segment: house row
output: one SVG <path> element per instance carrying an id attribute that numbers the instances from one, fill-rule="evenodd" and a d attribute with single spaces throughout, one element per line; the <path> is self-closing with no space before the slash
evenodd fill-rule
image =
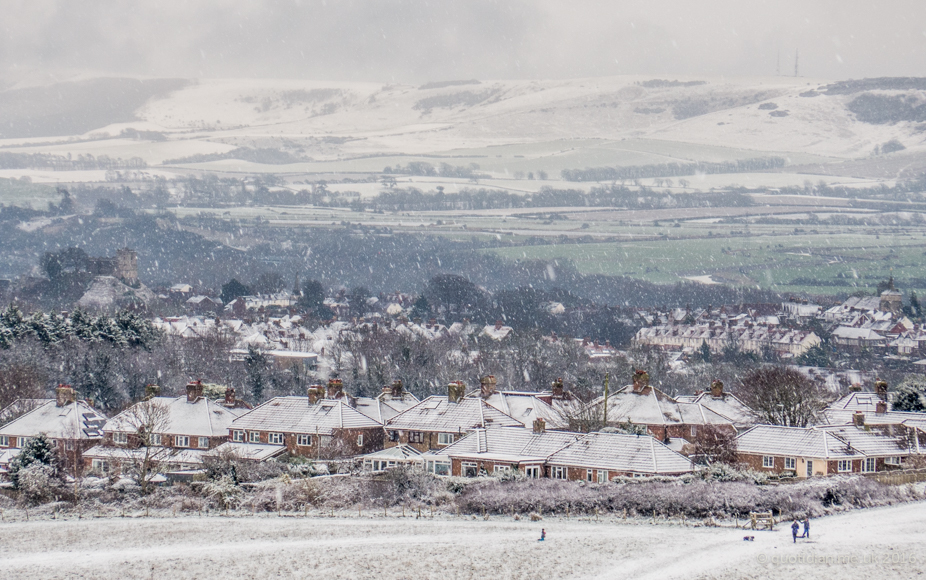
<path id="1" fill-rule="evenodd" d="M 711 321 L 697 324 L 668 324 L 641 328 L 634 337 L 634 344 L 641 346 L 653 346 L 666 349 L 689 350 L 693 351 L 700 348 L 705 344 L 713 352 L 720 352 L 732 345 L 743 351 L 759 353 L 769 349 L 784 356 L 799 356 L 811 348 L 821 343 L 821 339 L 811 331 L 778 327 L 771 325 L 757 325 L 747 321 L 736 325 Z"/>

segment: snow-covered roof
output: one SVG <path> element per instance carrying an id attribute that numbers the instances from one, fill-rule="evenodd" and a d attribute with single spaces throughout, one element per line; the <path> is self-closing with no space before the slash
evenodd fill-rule
<path id="1" fill-rule="evenodd" d="M 158 432 L 165 435 L 181 435 L 219 437 L 228 435 L 228 430 L 234 420 L 248 411 L 247 409 L 226 407 L 204 397 L 199 397 L 193 402 L 189 402 L 186 395 L 179 397 L 156 397 L 150 400 L 164 407 L 167 411 L 167 426 Z M 103 428 L 104 432 L 134 432 L 138 429 L 132 423 L 132 407 L 108 420 Z"/>
<path id="2" fill-rule="evenodd" d="M 770 425 L 758 425 L 739 435 L 736 439 L 738 453 L 777 456 L 789 456 L 828 459 L 843 459 L 859 457 L 863 454 L 859 450 L 849 446 L 847 442 L 834 433 L 814 427 L 805 428 Z"/>
<path id="3" fill-rule="evenodd" d="M 568 419 L 558 410 L 539 397 L 543 393 L 507 391 L 497 391 L 484 400 L 490 405 L 521 422 L 525 427 L 532 428 L 534 420 L 541 418 L 545 420 L 547 429 L 565 429 L 568 425 Z M 478 392 L 473 395 L 478 397 Z"/>
<path id="4" fill-rule="evenodd" d="M 440 451 L 440 455 L 453 458 L 504 461 L 513 463 L 545 461 L 549 456 L 582 437 L 579 433 L 552 431 L 537 433 L 529 429 L 505 427 L 496 429 L 478 429 Z"/>
<path id="5" fill-rule="evenodd" d="M 158 452 L 150 457 L 160 464 L 164 464 L 188 466 L 200 466 L 207 451 L 198 449 L 157 447 Z M 104 459 L 129 462 L 139 461 L 144 459 L 146 451 L 144 448 L 131 448 L 97 445 L 82 453 L 84 459 Z"/>
<path id="6" fill-rule="evenodd" d="M 405 391 L 402 395 L 397 397 L 385 392 L 374 398 L 368 397 L 356 397 L 351 400 L 354 408 L 369 417 L 381 423 L 384 423 L 395 416 L 419 403 L 419 399 L 409 392 Z"/>
<path id="7" fill-rule="evenodd" d="M 96 276 L 84 295 L 76 302 L 81 308 L 89 308 L 105 309 L 129 302 L 139 301 L 145 303 L 155 300 L 157 296 L 142 284 L 137 288 L 130 287 L 114 277 L 110 276 Z"/>
<path id="8" fill-rule="evenodd" d="M 826 410 L 838 410 L 861 411 L 867 413 L 875 413 L 877 410 L 877 403 L 881 401 L 877 393 L 871 392 L 853 392 L 829 404 Z M 890 401 L 885 401 L 888 411 L 890 408 Z"/>
<path id="9" fill-rule="evenodd" d="M 839 326 L 831 333 L 833 337 L 843 339 L 850 339 L 876 341 L 885 339 L 885 337 L 870 328 L 856 328 L 845 326 Z"/>
<path id="10" fill-rule="evenodd" d="M 609 423 L 631 422 L 636 424 L 651 425 L 689 424 L 700 425 L 729 425 L 734 423 L 733 419 L 722 415 L 699 403 L 680 402 L 653 386 L 645 386 L 638 392 L 634 391 L 633 386 L 629 384 L 608 396 L 607 413 Z M 590 407 L 603 412 L 604 397 L 603 396 L 590 403 Z"/>
<path id="11" fill-rule="evenodd" d="M 43 433 L 49 438 L 58 439 L 100 439 L 104 436 L 101 430 L 107 418 L 83 401 L 77 401 L 58 408 L 55 399 L 46 399 L 29 411 L 19 417 L 0 427 L 0 435 L 27 437 L 33 437 Z M 0 414 L 6 413 L 6 409 Z"/>
<path id="12" fill-rule="evenodd" d="M 360 456 L 360 459 L 382 459 L 400 461 L 416 461 L 420 459 L 422 453 L 410 445 L 404 444 L 392 447 L 368 454 Z"/>
<path id="13" fill-rule="evenodd" d="M 840 425 L 838 426 L 826 426 L 821 428 L 845 441 L 854 449 L 859 451 L 867 456 L 893 456 L 911 452 L 907 444 L 902 437 L 894 437 L 853 425 Z"/>
<path id="14" fill-rule="evenodd" d="M 724 392 L 721 396 L 715 397 L 708 390 L 694 396 L 680 396 L 675 399 L 680 403 L 698 404 L 730 420 L 737 429 L 747 428 L 754 425 L 757 421 L 754 411 L 732 394 Z"/>
<path id="15" fill-rule="evenodd" d="M 295 396 L 274 397 L 234 421 L 230 428 L 244 430 L 329 435 L 340 429 L 363 429 L 381 427 L 381 423 L 356 410 L 340 400 L 323 399 L 311 405 L 307 397 Z"/>
<path id="16" fill-rule="evenodd" d="M 926 413 L 893 411 L 879 414 L 874 412 L 868 413 L 864 413 L 864 420 L 867 425 L 902 425 L 913 428 L 916 428 L 926 432 Z M 842 410 L 829 408 L 824 411 L 824 417 L 829 424 L 836 425 L 849 424 L 854 423 L 855 410 Z"/>
<path id="17" fill-rule="evenodd" d="M 689 459 L 674 451 L 650 436 L 613 433 L 591 433 L 550 456 L 548 460 L 548 464 L 646 474 L 678 474 L 692 472 L 692 464 Z"/>
<path id="18" fill-rule="evenodd" d="M 264 461 L 278 456 L 286 452 L 287 448 L 283 445 L 226 442 L 213 449 L 205 452 L 205 457 L 215 457 L 227 454 L 234 455 L 242 459 L 258 461 Z"/>
<path id="19" fill-rule="evenodd" d="M 458 403 L 453 403 L 445 396 L 431 396 L 389 420 L 386 425 L 386 429 L 460 433 L 479 428 L 490 428 L 506 426 L 524 427 L 521 422 L 507 415 L 478 398 L 463 397 Z"/>

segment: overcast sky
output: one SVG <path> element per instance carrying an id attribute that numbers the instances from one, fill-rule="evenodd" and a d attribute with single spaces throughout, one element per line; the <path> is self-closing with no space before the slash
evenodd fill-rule
<path id="1" fill-rule="evenodd" d="M 801 76 L 839 79 L 878 76 L 926 76 L 926 0 L 870 1 L 842 0 L 682 0 L 600 1 L 382 0 L 348 1 L 284 0 L 142 1 L 0 0 L 0 73 L 11 81 L 47 72 L 60 78 L 91 74 L 187 77 L 272 77 L 414 83 L 449 79 L 560 78 L 630 74 L 661 75 L 774 75 L 779 57 L 782 74 L 793 74 L 795 51 L 799 51 Z"/>

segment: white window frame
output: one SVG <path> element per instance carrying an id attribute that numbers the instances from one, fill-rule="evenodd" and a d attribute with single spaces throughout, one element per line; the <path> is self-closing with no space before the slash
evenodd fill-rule
<path id="1" fill-rule="evenodd" d="M 64 441 L 64 445 L 65 451 L 74 451 L 76 442 L 72 439 L 67 439 Z"/>
<path id="2" fill-rule="evenodd" d="M 846 473 L 852 471 L 852 460 L 837 460 L 837 471 L 840 473 Z"/>
<path id="3" fill-rule="evenodd" d="M 232 441 L 241 443 L 245 441 L 244 432 L 241 430 L 232 430 Z"/>
<path id="4" fill-rule="evenodd" d="M 594 482 L 594 470 L 592 469 L 587 469 L 586 472 L 586 481 L 590 483 Z"/>
<path id="5" fill-rule="evenodd" d="M 862 462 L 862 471 L 868 473 L 877 472 L 877 465 L 875 457 L 866 457 Z"/>
<path id="6" fill-rule="evenodd" d="M 409 443 L 424 443 L 424 432 L 420 431 L 410 431 L 408 437 Z"/>
<path id="7" fill-rule="evenodd" d="M 551 478 L 554 479 L 566 480 L 568 477 L 568 469 L 563 466 L 551 466 Z"/>
<path id="8" fill-rule="evenodd" d="M 466 477 L 474 477 L 478 476 L 479 470 L 478 464 L 474 462 L 461 462 L 461 476 Z M 467 469 L 473 469 L 473 475 L 467 475 Z"/>
<path id="9" fill-rule="evenodd" d="M 284 445 L 284 434 L 279 432 L 269 432 L 268 435 L 268 444 L 277 445 Z"/>
<path id="10" fill-rule="evenodd" d="M 248 443 L 260 443 L 260 432 L 258 431 L 252 431 L 248 432 Z"/>
<path id="11" fill-rule="evenodd" d="M 454 433 L 438 433 L 438 445 L 443 446 L 451 445 L 454 441 Z"/>
<path id="12" fill-rule="evenodd" d="M 152 433 L 150 436 L 150 445 L 153 446 L 161 446 L 162 444 L 162 435 L 158 433 Z"/>
<path id="13" fill-rule="evenodd" d="M 495 464 L 493 467 L 493 473 L 497 475 L 503 475 L 511 473 L 511 467 L 508 465 L 503 465 Z"/>
<path id="14" fill-rule="evenodd" d="M 599 470 L 601 469 L 597 470 L 597 483 L 601 484 L 606 483 L 607 479 L 607 471 L 605 470 Z"/>
<path id="15" fill-rule="evenodd" d="M 185 435 L 174 435 L 174 447 L 186 448 L 190 448 L 190 437 Z"/>
<path id="16" fill-rule="evenodd" d="M 209 437 L 198 437 L 197 443 L 197 447 L 201 449 L 208 449 L 209 447 Z"/>
<path id="17" fill-rule="evenodd" d="M 526 477 L 531 478 L 538 478 L 542 477 L 542 466 L 538 465 L 530 465 L 525 467 L 525 473 Z"/>
<path id="18" fill-rule="evenodd" d="M 308 434 L 297 434 L 297 446 L 312 446 L 312 435 Z"/>
<path id="19" fill-rule="evenodd" d="M 92 459 L 91 464 L 91 470 L 103 474 L 108 474 L 110 467 L 108 460 L 99 459 Z"/>
<path id="20" fill-rule="evenodd" d="M 125 432 L 121 432 L 117 431 L 113 433 L 113 443 L 117 445 L 128 445 L 128 434 Z"/>
<path id="21" fill-rule="evenodd" d="M 775 468 L 775 456 L 762 456 L 762 468 Z"/>
<path id="22" fill-rule="evenodd" d="M 786 470 L 792 470 L 796 471 L 796 458 L 792 457 L 786 457 L 784 460 Z"/>
<path id="23" fill-rule="evenodd" d="M 0 435 L 0 447 L 9 447 L 10 445 L 10 437 L 5 435 Z"/>
<path id="24" fill-rule="evenodd" d="M 364 436 L 362 433 L 357 435 L 356 444 L 359 447 L 363 447 Z"/>
<path id="25" fill-rule="evenodd" d="M 885 457 L 885 463 L 888 465 L 896 466 L 900 466 L 902 463 L 902 458 L 898 456 L 893 456 L 889 457 Z"/>

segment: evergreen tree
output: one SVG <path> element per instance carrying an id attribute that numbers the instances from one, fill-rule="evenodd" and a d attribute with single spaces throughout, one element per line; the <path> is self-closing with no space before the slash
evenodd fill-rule
<path id="1" fill-rule="evenodd" d="M 18 489 L 18 478 L 19 472 L 29 466 L 37 463 L 52 467 L 55 465 L 55 457 L 52 445 L 45 434 L 43 433 L 35 437 L 29 439 L 18 455 L 11 460 L 9 467 L 9 475 L 14 487 Z"/>
<path id="2" fill-rule="evenodd" d="M 910 379 L 905 380 L 895 389 L 895 393 L 892 401 L 892 410 L 898 411 L 921 412 L 926 412 L 926 384 L 920 379 Z"/>
<path id="3" fill-rule="evenodd" d="M 241 283 L 233 277 L 229 282 L 223 285 L 221 291 L 221 299 L 224 304 L 227 304 L 233 301 L 240 296 L 246 296 L 251 294 L 251 289 Z"/>
<path id="4" fill-rule="evenodd" d="M 247 378 L 247 384 L 255 401 L 262 402 L 264 395 L 264 391 L 267 385 L 268 381 L 266 376 L 269 369 L 269 361 L 267 357 L 252 345 L 248 345 L 248 353 L 244 361 Z"/>
<path id="5" fill-rule="evenodd" d="M 829 356 L 825 348 L 821 343 L 812 347 L 796 358 L 797 365 L 820 367 L 826 367 L 830 366 Z"/>
<path id="6" fill-rule="evenodd" d="M 297 305 L 304 310 L 314 310 L 323 304 L 325 297 L 325 290 L 320 281 L 314 280 L 308 280 L 302 287 L 298 300 Z"/>
<path id="7" fill-rule="evenodd" d="M 707 363 L 711 363 L 711 352 L 706 340 L 702 340 L 702 343 L 699 350 L 699 356 L 702 362 Z"/>

